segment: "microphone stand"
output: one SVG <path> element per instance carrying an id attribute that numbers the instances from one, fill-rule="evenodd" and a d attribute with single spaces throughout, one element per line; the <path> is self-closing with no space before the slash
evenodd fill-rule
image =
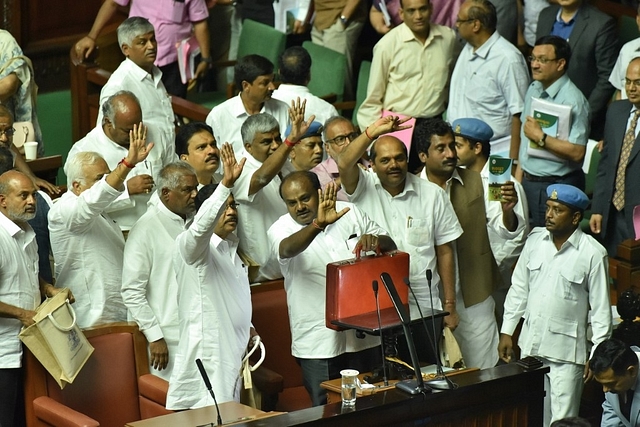
<path id="1" fill-rule="evenodd" d="M 222 420 L 219 407 L 208 376 L 200 358 L 195 361 L 202 377 L 206 387 L 212 397 L 213 398 L 217 413 L 217 425 L 220 426 L 222 425 Z"/>
<path id="2" fill-rule="evenodd" d="M 427 381 L 430 387 L 439 390 L 446 390 L 455 389 L 459 386 L 456 383 L 452 382 L 450 378 L 445 376 L 439 351 L 439 340 L 436 334 L 435 322 L 432 316 L 433 344 L 436 357 L 436 376 L 434 379 Z M 431 310 L 432 310 L 432 315 L 434 311 L 432 289 L 432 270 L 427 269 L 426 274 L 429 290 Z M 426 330 L 426 323 L 423 316 L 423 322 Z M 416 298 L 416 302 L 420 311 L 420 306 Z"/>
<path id="3" fill-rule="evenodd" d="M 379 304 L 378 292 L 379 286 L 377 280 L 373 280 L 372 284 L 373 290 L 375 296 L 376 308 L 379 330 L 381 347 L 382 363 L 383 379 L 385 387 L 389 385 L 388 380 L 386 368 L 386 361 L 384 344 L 383 337 L 383 333 L 381 319 L 381 314 Z"/>
<path id="4" fill-rule="evenodd" d="M 381 275 L 381 279 L 400 318 L 410 354 L 415 374 L 415 380 L 407 380 L 396 383 L 396 387 L 410 394 L 423 394 L 430 393 L 431 389 L 424 383 L 410 327 L 411 320 L 409 315 L 399 296 L 391 277 L 388 273 L 384 272 Z"/>

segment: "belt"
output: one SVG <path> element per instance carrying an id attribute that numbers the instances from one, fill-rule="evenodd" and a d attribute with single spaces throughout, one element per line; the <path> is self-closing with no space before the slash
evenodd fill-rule
<path id="1" fill-rule="evenodd" d="M 554 183 L 565 179 L 582 171 L 576 170 L 562 176 L 538 176 L 532 175 L 523 170 L 524 178 L 532 182 L 545 182 Z"/>

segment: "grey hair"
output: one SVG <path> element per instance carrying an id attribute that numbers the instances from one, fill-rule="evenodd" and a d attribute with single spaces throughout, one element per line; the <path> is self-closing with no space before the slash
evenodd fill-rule
<path id="1" fill-rule="evenodd" d="M 323 127 L 322 137 L 324 142 L 328 141 L 327 134 L 327 130 L 330 125 L 335 122 L 340 122 L 342 121 L 350 123 L 352 122 L 344 116 L 336 115 L 338 116 L 333 116 L 327 119 L 324 124 Z"/>
<path id="2" fill-rule="evenodd" d="M 130 17 L 123 21 L 117 29 L 118 43 L 121 49 L 124 44 L 131 46 L 134 38 L 140 35 L 155 31 L 153 26 L 146 18 L 134 16 L 135 17 Z"/>
<path id="3" fill-rule="evenodd" d="M 279 123 L 273 116 L 267 113 L 259 113 L 248 117 L 243 124 L 241 128 L 241 135 L 244 144 L 251 144 L 254 138 L 257 133 L 264 133 L 272 131 L 275 129 L 279 129 Z"/>
<path id="4" fill-rule="evenodd" d="M 122 101 L 118 102 L 120 97 L 128 97 L 135 101 L 139 105 L 141 104 L 135 94 L 131 92 L 126 90 L 122 90 L 115 93 L 108 98 L 103 104 L 101 108 L 103 116 L 103 125 L 105 117 L 113 125 L 115 122 L 115 117 L 116 113 L 121 112 L 121 113 L 127 110 L 126 106 Z"/>
<path id="5" fill-rule="evenodd" d="M 165 165 L 158 174 L 157 183 L 157 192 L 160 197 L 163 188 L 166 188 L 170 190 L 176 189 L 180 183 L 180 179 L 184 176 L 191 175 L 195 176 L 196 173 L 193 167 L 184 161 L 177 161 Z"/>
<path id="6" fill-rule="evenodd" d="M 68 188 L 72 188 L 73 183 L 77 182 L 84 185 L 86 181 L 85 182 L 84 166 L 93 165 L 103 158 L 98 152 L 85 151 L 87 152 L 80 152 L 76 154 L 68 160 L 66 170 Z"/>

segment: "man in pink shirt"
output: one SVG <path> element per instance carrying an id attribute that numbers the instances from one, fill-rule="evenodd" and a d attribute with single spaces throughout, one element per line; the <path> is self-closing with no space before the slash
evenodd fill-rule
<path id="1" fill-rule="evenodd" d="M 195 79 L 203 77 L 212 61 L 210 54 L 210 43 L 208 23 L 208 11 L 205 0 L 105 0 L 98 13 L 89 34 L 76 43 L 76 54 L 80 57 L 87 58 L 95 48 L 97 38 L 104 27 L 115 14 L 118 7 L 127 5 L 131 3 L 129 16 L 140 16 L 148 19 L 154 27 L 158 46 L 155 64 L 162 72 L 162 80 L 168 93 L 175 96 L 186 97 L 187 85 L 182 83 L 180 76 L 177 59 L 176 43 L 188 38 L 193 34 L 200 45 L 201 59 L 196 69 Z"/>

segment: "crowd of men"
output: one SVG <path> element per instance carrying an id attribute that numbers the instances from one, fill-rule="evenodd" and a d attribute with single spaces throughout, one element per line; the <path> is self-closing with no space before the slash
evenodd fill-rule
<path id="1" fill-rule="evenodd" d="M 636 419 L 638 410 L 631 411 L 638 369 L 636 353 L 609 339 L 612 330 L 607 260 L 621 241 L 634 236 L 633 208 L 640 203 L 637 163 L 640 108 L 640 56 L 624 49 L 614 71 L 617 40 L 609 18 L 582 0 L 566 0 L 542 10 L 528 59 L 498 32 L 498 10 L 490 0 L 465 0 L 457 10 L 456 25 L 463 47 L 451 28 L 430 22 L 436 6 L 429 0 L 401 0 L 399 12 L 404 21 L 387 31 L 375 48 L 367 95 L 354 123 L 308 91 L 311 60 L 304 48 L 294 46 L 283 53 L 278 65 L 282 83 L 275 91 L 274 63 L 256 54 L 240 58 L 233 71 L 238 95 L 215 107 L 205 121 L 183 124 L 177 132 L 164 80 L 167 68 L 158 67 L 160 30 L 143 17 L 131 16 L 118 27 L 118 40 L 125 58 L 100 93 L 101 110 L 95 128 L 73 146 L 66 160 L 67 190 L 54 204 L 43 191 L 54 188 L 35 178 L 21 154 L 12 148 L 13 116 L 0 106 L 0 410 L 0 425 L 14 425 L 21 371 L 20 327 L 31 325 L 37 304 L 66 286 L 73 294 L 78 324 L 84 328 L 108 322 L 134 320 L 148 339 L 151 371 L 169 381 L 167 409 L 188 409 L 212 404 L 192 361 L 201 358 L 220 402 L 239 400 L 241 358 L 258 333 L 251 324 L 250 284 L 283 277 L 291 326 L 292 354 L 302 367 L 304 383 L 314 405 L 327 403 L 320 382 L 336 377 L 342 368 L 370 369 L 379 359 L 378 341 L 325 327 L 326 264 L 365 252 L 399 250 L 410 254 L 411 318 L 431 305 L 448 312 L 443 323 L 454 332 L 468 367 L 488 368 L 512 360 L 512 336 L 521 318 L 525 318 L 519 340 L 522 356 L 537 356 L 548 365 L 545 424 L 578 414 L 582 384 L 593 375 L 608 392 L 603 423 Z M 603 139 L 593 202 L 586 196 L 582 165 L 589 136 Z M 514 158 L 513 177 L 500 185 L 498 202 L 488 196 L 492 155 Z M 534 107 L 546 102 L 565 107 L 565 131 L 542 124 Z M 328 39 L 332 31 L 318 18 L 313 36 Z M 580 225 L 590 204 L 592 212 L 586 232 Z M 84 51 L 94 49 L 91 35 L 79 44 Z M 359 34 L 359 27 L 347 21 L 340 24 Z M 615 87 L 624 89 L 609 106 Z"/>

